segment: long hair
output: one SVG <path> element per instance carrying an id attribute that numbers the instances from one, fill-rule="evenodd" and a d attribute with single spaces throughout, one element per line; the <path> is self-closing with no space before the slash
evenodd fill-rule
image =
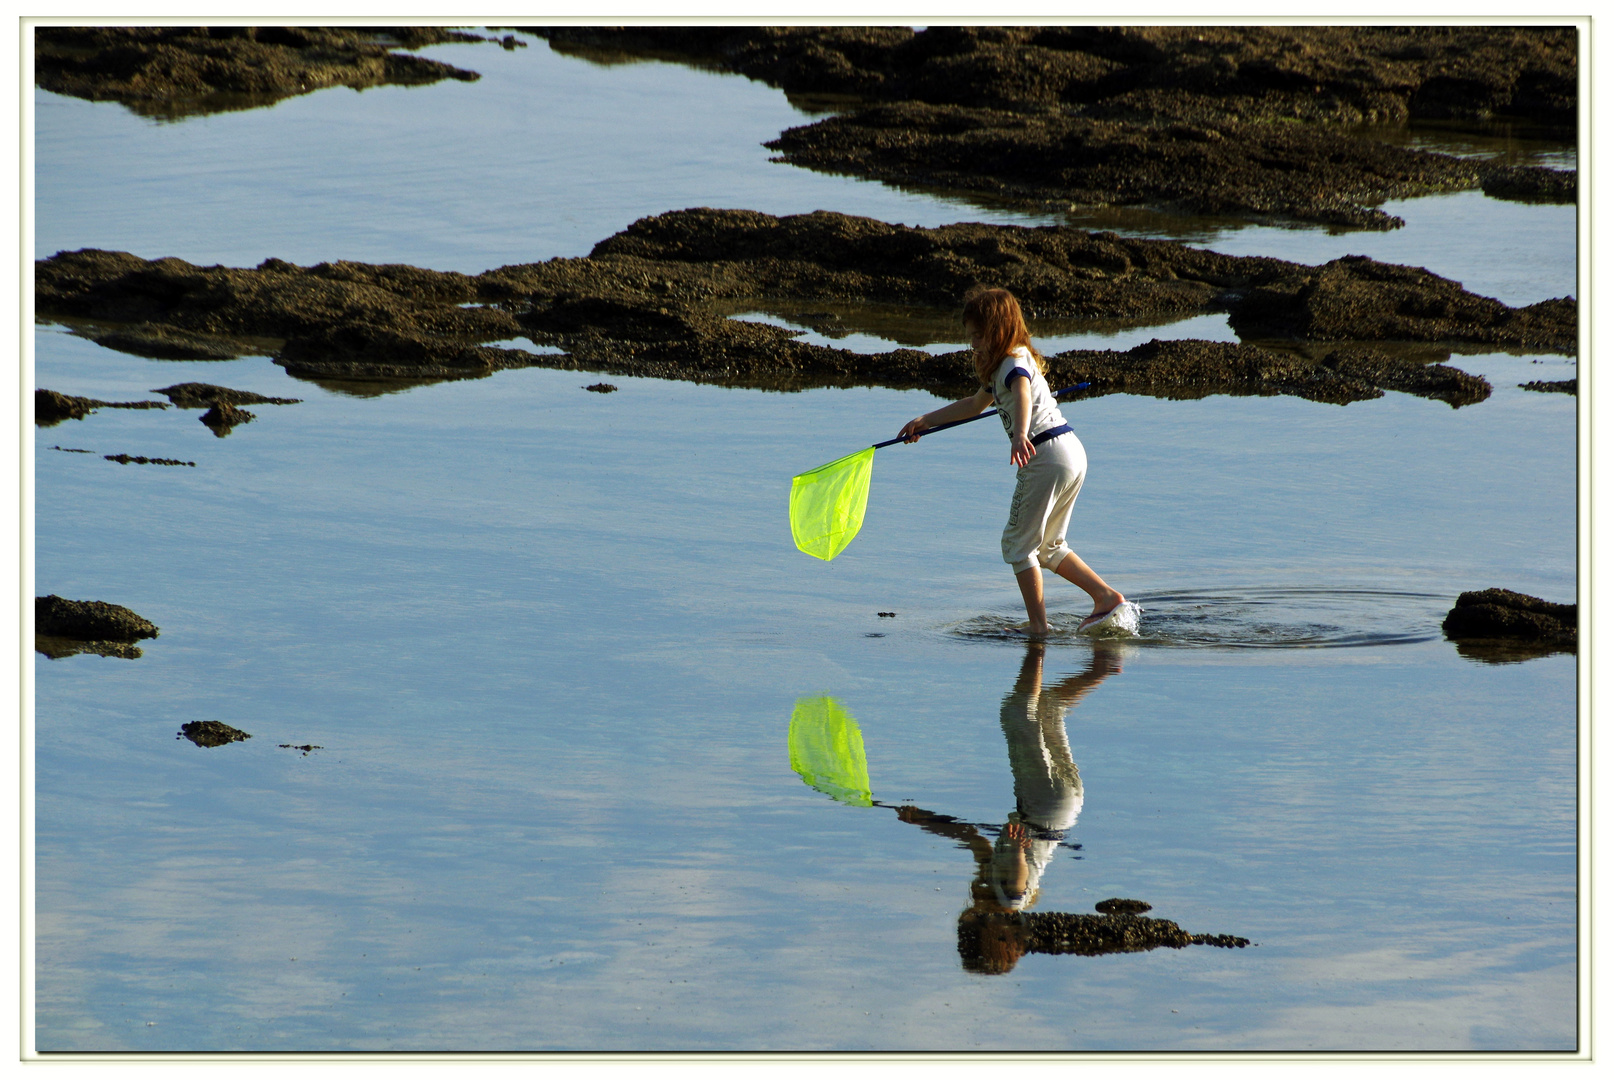
<path id="1" fill-rule="evenodd" d="M 966 293 L 962 321 L 979 329 L 985 342 L 984 348 L 976 351 L 973 360 L 981 385 L 990 387 L 994 373 L 1004 358 L 1018 347 L 1026 348 L 1040 372 L 1046 372 L 1042 356 L 1032 344 L 1019 302 L 1005 289 L 978 286 Z"/>

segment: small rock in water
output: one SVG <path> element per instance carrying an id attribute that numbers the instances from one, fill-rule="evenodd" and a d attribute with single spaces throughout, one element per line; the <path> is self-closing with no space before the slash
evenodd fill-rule
<path id="1" fill-rule="evenodd" d="M 255 418 L 255 414 L 221 399 L 214 402 L 211 408 L 200 418 L 201 422 L 211 428 L 216 436 L 222 438 L 228 435 L 234 426 L 250 422 Z"/>
<path id="2" fill-rule="evenodd" d="M 584 387 L 585 390 L 598 393 L 610 393 L 619 390 L 615 385 L 601 382 Z"/>
<path id="3" fill-rule="evenodd" d="M 1118 913 L 1133 914 L 1140 914 L 1152 909 L 1152 905 L 1139 900 L 1120 898 L 1112 898 L 1095 903 L 1095 911 L 1106 914 Z"/>
<path id="4" fill-rule="evenodd" d="M 1440 627 L 1452 641 L 1520 641 L 1547 651 L 1576 652 L 1578 644 L 1577 607 L 1573 604 L 1558 604 L 1508 589 L 1476 589 L 1457 596 L 1457 604 L 1448 612 Z"/>
<path id="5" fill-rule="evenodd" d="M 877 612 L 877 616 L 881 618 L 893 618 L 897 616 L 895 612 L 883 612 Z"/>
<path id="6" fill-rule="evenodd" d="M 165 466 L 182 466 L 195 467 L 195 462 L 176 459 L 158 458 L 153 458 L 140 455 L 130 455 L 126 453 L 102 455 L 107 460 L 122 464 L 153 464 Z"/>
<path id="7" fill-rule="evenodd" d="M 158 627 L 125 607 L 100 601 L 73 601 L 52 594 L 36 598 L 36 634 L 84 641 L 118 641 L 130 643 L 147 638 L 156 638 L 159 633 Z"/>
<path id="8" fill-rule="evenodd" d="M 183 724 L 180 733 L 175 737 L 188 739 L 198 746 L 206 748 L 221 746 L 251 738 L 250 734 L 217 721 L 208 720 L 187 723 Z"/>

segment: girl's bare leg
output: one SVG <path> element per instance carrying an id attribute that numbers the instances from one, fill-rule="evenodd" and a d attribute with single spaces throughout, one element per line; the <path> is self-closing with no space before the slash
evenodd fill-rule
<path id="1" fill-rule="evenodd" d="M 1022 594 L 1029 620 L 1028 631 L 1034 637 L 1044 637 L 1050 631 L 1046 616 L 1041 566 L 1033 566 L 1016 574 L 1016 580 Z"/>
<path id="2" fill-rule="evenodd" d="M 1076 585 L 1088 594 L 1093 600 L 1093 614 L 1105 613 L 1125 600 L 1123 594 L 1113 589 L 1072 551 L 1055 570 L 1057 574 Z M 1039 614 L 1042 610 L 1042 590 L 1040 579 L 1036 586 Z M 1022 584 L 1023 594 L 1026 587 Z"/>

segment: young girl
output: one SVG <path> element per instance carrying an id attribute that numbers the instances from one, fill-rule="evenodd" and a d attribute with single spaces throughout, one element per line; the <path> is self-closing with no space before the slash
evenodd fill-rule
<path id="1" fill-rule="evenodd" d="M 1118 610 L 1126 598 L 1107 584 L 1065 544 L 1065 532 L 1087 468 L 1085 450 L 1057 408 L 1045 378 L 1041 356 L 1032 345 L 1018 301 L 1004 289 L 976 289 L 967 295 L 962 319 L 971 344 L 976 372 L 982 386 L 975 394 L 909 421 L 898 436 L 912 443 L 929 427 L 977 415 L 995 402 L 1011 445 L 1010 462 L 1018 467 L 1016 487 L 1002 541 L 1003 556 L 1014 571 L 1029 617 L 1028 632 L 1036 638 L 1048 634 L 1041 570 L 1044 566 L 1084 590 L 1093 599 L 1093 612 L 1080 623 L 1079 630 L 1095 628 Z"/>

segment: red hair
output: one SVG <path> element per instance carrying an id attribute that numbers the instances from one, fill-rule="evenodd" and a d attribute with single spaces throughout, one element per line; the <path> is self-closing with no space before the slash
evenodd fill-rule
<path id="1" fill-rule="evenodd" d="M 1009 291 L 999 288 L 978 287 L 966 293 L 962 321 L 980 331 L 985 343 L 983 348 L 975 352 L 974 363 L 981 384 L 990 387 L 994 373 L 1005 357 L 1019 347 L 1026 348 L 1040 372 L 1045 370 L 1041 354 L 1033 345 L 1019 303 Z"/>

